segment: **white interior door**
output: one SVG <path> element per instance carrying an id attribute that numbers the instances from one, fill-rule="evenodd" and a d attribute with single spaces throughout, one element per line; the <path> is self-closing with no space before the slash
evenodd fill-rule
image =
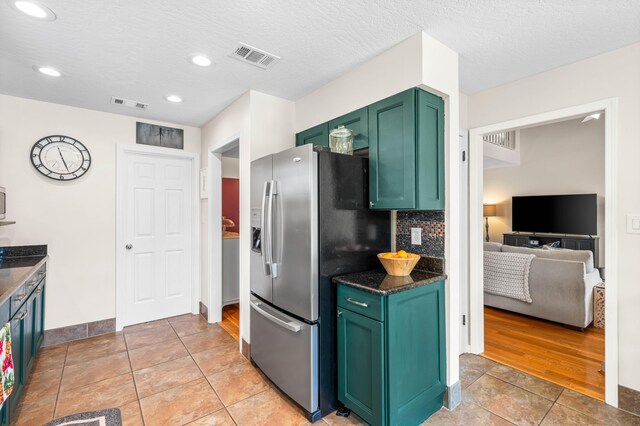
<path id="1" fill-rule="evenodd" d="M 122 326 L 129 325 L 192 312 L 194 272 L 193 260 L 197 253 L 193 253 L 194 231 L 194 204 L 193 163 L 191 159 L 132 152 L 126 152 L 122 171 L 125 175 L 123 185 L 118 188 L 123 194 L 120 212 L 124 217 L 122 244 L 124 269 L 122 276 L 124 286 L 119 286 L 122 293 Z"/>

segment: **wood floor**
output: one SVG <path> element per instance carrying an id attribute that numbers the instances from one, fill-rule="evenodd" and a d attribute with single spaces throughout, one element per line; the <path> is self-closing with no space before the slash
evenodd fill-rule
<path id="1" fill-rule="evenodd" d="M 222 321 L 218 324 L 226 331 L 237 341 L 239 340 L 239 320 L 240 322 L 239 304 L 232 304 L 223 307 L 222 316 Z"/>
<path id="2" fill-rule="evenodd" d="M 584 394 L 604 401 L 604 375 L 600 372 L 604 356 L 604 330 L 590 326 L 583 332 L 572 330 L 558 324 L 485 306 L 485 348 L 484 357 Z"/>

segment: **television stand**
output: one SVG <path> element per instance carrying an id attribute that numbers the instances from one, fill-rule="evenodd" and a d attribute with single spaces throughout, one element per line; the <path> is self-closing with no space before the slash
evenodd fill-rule
<path id="1" fill-rule="evenodd" d="M 525 233 L 518 232 L 503 234 L 503 244 L 513 246 L 522 246 L 526 247 L 537 246 L 541 246 L 558 241 L 560 241 L 560 248 L 576 250 L 589 250 L 593 252 L 594 267 L 599 268 L 599 237 L 595 236 L 572 236 L 553 234 Z"/>

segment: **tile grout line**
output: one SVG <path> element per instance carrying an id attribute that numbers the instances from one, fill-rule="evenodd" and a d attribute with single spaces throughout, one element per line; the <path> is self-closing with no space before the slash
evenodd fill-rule
<path id="1" fill-rule="evenodd" d="M 56 415 L 58 404 L 59 399 L 61 391 L 62 391 L 61 386 L 64 375 L 64 372 L 66 368 L 66 363 L 68 355 L 69 347 L 68 343 L 65 351 L 65 355 L 63 363 L 63 368 L 60 380 L 56 394 L 56 400 L 54 406 L 54 410 L 53 415 L 51 421 L 56 418 Z"/>
<path id="2" fill-rule="evenodd" d="M 123 339 L 125 343 L 125 347 L 129 364 L 131 371 L 131 377 L 136 395 L 136 401 L 138 405 L 140 412 L 140 416 L 142 420 L 143 426 L 145 425 L 144 413 L 143 412 L 141 405 L 134 374 L 133 366 L 132 366 L 130 357 L 129 350 L 125 334 L 123 329 Z"/>
<path id="3" fill-rule="evenodd" d="M 538 423 L 538 425 L 540 425 L 542 424 L 544 420 L 548 415 L 551 410 L 556 404 L 554 401 L 552 404 L 546 412 L 542 418 Z"/>
<path id="4" fill-rule="evenodd" d="M 516 384 L 510 382 L 506 380 L 492 375 L 487 372 L 482 376 L 486 375 L 490 376 L 490 377 L 501 381 L 506 384 L 513 386 L 519 389 L 524 391 L 541 398 L 554 404 L 559 397 L 560 395 L 554 399 L 550 399 L 548 398 L 531 391 L 523 387 Z M 559 393 L 561 394 L 564 390 L 566 388 L 562 388 L 563 390 Z M 479 380 L 478 378 L 476 381 Z M 556 385 L 559 386 L 561 385 Z"/>
<path id="5" fill-rule="evenodd" d="M 192 361 L 196 366 L 203 376 L 206 382 L 214 393 L 214 394 L 222 406 L 222 408 L 226 410 L 226 407 L 222 400 L 209 381 L 206 375 L 197 362 L 193 357 L 193 355 L 186 346 L 177 332 L 173 326 L 173 325 L 170 321 L 169 323 L 172 329 L 177 335 L 180 342 L 184 348 L 187 352 Z M 215 410 L 208 413 L 201 417 L 202 418 L 221 410 Z M 235 422 L 230 414 L 229 415 L 235 423 Z M 193 334 L 198 334 L 197 332 Z M 199 420 L 196 419 L 192 421 Z"/>

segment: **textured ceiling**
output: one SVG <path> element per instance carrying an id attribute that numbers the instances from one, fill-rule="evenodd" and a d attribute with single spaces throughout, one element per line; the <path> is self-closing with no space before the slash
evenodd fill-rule
<path id="1" fill-rule="evenodd" d="M 0 2 L 0 93 L 93 109 L 197 126 L 202 125 L 249 88 L 289 99 L 295 100 L 419 31 L 423 30 L 460 53 L 461 90 L 469 94 L 640 41 L 640 0 L 379 0 L 375 1 L 355 0 L 197 0 L 41 0 L 58 15 L 54 22 L 41 22 L 17 13 L 6 0 Z M 241 41 L 280 56 L 282 60 L 268 72 L 227 57 Z M 112 95 L 151 104 L 146 112 L 108 104 Z M 216 64 L 209 68 L 199 68 L 187 63 L 187 56 L 196 52 L 207 53 Z M 65 77 L 57 79 L 47 78 L 32 71 L 32 65 L 51 65 L 61 70 Z M 185 101 L 181 104 L 170 104 L 162 98 L 169 94 L 179 94 Z"/>

